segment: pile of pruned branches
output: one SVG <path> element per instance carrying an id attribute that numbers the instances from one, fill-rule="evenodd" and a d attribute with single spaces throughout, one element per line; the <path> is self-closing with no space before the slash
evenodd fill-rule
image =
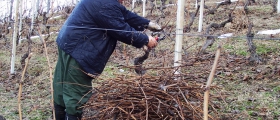
<path id="1" fill-rule="evenodd" d="M 205 83 L 200 82 L 195 80 L 196 78 L 189 74 L 174 74 L 174 68 L 170 67 L 171 68 L 157 68 L 157 75 L 150 75 L 146 74 L 142 76 L 140 76 L 133 74 L 122 74 L 116 75 L 117 77 L 113 79 L 105 80 L 97 84 L 100 85 L 96 87 L 92 96 L 88 101 L 87 104 L 82 107 L 84 109 L 83 118 L 84 120 L 103 119 L 101 120 L 110 119 L 116 119 L 114 120 L 123 119 L 146 120 L 178 119 L 189 120 L 199 120 L 203 119 L 203 100 L 204 102 L 203 94 L 205 90 L 203 86 Z M 217 119 L 217 114 L 216 107 L 210 100 L 209 104 L 210 105 L 208 118 L 212 119 Z M 197 60 L 192 59 L 189 63 L 186 63 L 186 66 L 191 67 L 199 65 L 197 64 L 202 64 L 201 60 L 195 59 Z M 201 76 L 207 77 L 209 73 L 201 71 Z"/>

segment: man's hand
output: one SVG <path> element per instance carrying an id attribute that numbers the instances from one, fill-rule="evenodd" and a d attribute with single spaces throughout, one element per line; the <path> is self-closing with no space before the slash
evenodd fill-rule
<path id="1" fill-rule="evenodd" d="M 152 22 L 149 22 L 148 29 L 152 31 L 161 31 L 162 30 L 161 26 L 156 23 Z"/>
<path id="2" fill-rule="evenodd" d="M 149 41 L 147 45 L 148 48 L 151 49 L 157 46 L 158 42 L 157 41 L 154 37 L 150 36 L 147 37 L 149 37 Z"/>

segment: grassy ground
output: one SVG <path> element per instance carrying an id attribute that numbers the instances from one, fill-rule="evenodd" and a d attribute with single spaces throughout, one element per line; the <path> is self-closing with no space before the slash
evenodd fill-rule
<path id="1" fill-rule="evenodd" d="M 280 56 L 279 58 L 280 45 L 280 41 L 270 41 L 254 40 L 257 50 L 258 55 L 262 58 L 263 62 L 259 64 L 252 64 L 248 63 L 249 54 L 245 36 L 247 29 L 245 28 L 240 29 L 242 25 L 235 23 L 228 24 L 225 28 L 214 31 L 217 34 L 228 32 L 232 32 L 241 37 L 222 39 L 217 39 L 213 45 L 207 49 L 207 53 L 214 54 L 219 43 L 222 47 L 222 54 L 213 84 L 219 87 L 219 89 L 211 89 L 212 94 L 219 96 L 211 99 L 219 108 L 218 110 L 220 119 L 227 118 L 246 120 L 275 120 L 280 119 L 280 82 L 279 84 L 280 74 L 278 71 L 280 68 Z M 50 94 L 50 81 L 47 61 L 43 47 L 39 40 L 34 40 L 31 45 L 24 41 L 17 49 L 16 68 L 16 75 L 12 77 L 10 74 L 10 64 L 11 46 L 9 41 L 0 40 L 1 47 L 0 54 L 0 76 L 0 106 L 3 106 L 0 110 L 0 115 L 2 115 L 8 120 L 18 119 L 17 96 L 19 83 L 21 76 L 22 68 L 20 62 L 21 57 L 26 53 L 29 46 L 34 55 L 31 59 L 25 77 L 23 85 L 22 108 L 23 117 L 27 120 L 40 120 L 51 119 Z M 118 53 L 113 54 L 103 73 L 100 77 L 100 81 L 116 77 L 116 74 L 126 74 L 135 72 L 129 69 L 119 67 L 119 65 L 132 65 L 132 60 L 140 50 L 130 48 L 123 51 L 122 55 Z M 258 5 L 249 7 L 250 12 L 249 14 L 250 18 L 255 24 L 253 31 L 256 32 L 262 29 L 275 29 L 279 27 L 280 15 L 270 16 L 267 12 L 272 9 L 270 6 Z M 199 48 L 204 44 L 205 39 L 200 37 L 184 37 L 184 52 L 183 57 L 191 57 L 197 53 Z M 162 56 L 166 59 L 168 67 L 173 65 L 174 49 L 173 47 L 175 42 L 168 39 L 160 43 L 156 50 Z M 55 34 L 47 42 L 48 49 L 51 65 L 54 69 L 57 54 L 55 42 Z M 205 27 L 212 22 L 222 22 L 226 17 L 210 15 L 205 18 Z M 168 8 L 172 13 L 165 20 L 161 21 L 163 23 L 169 20 L 174 33 L 175 22 L 174 15 L 176 15 L 176 7 Z M 211 69 L 211 64 L 208 66 L 196 68 L 204 72 L 206 67 L 208 71 Z M 148 62 L 152 60 L 161 62 L 163 58 L 159 56 L 160 58 L 155 57 L 146 61 Z M 196 31 L 197 22 L 195 22 L 191 31 Z M 222 7 L 217 13 L 226 13 Z M 199 34 L 196 32 L 190 32 L 193 34 Z M 279 34 L 274 37 L 279 38 Z M 262 37 L 260 34 L 256 36 Z M 233 27 L 239 27 L 238 29 Z"/>

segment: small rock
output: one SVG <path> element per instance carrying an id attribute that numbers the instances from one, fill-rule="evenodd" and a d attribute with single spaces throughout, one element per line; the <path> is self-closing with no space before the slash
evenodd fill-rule
<path id="1" fill-rule="evenodd" d="M 253 112 L 249 115 L 254 116 L 258 116 L 258 113 L 257 112 Z"/>
<path id="2" fill-rule="evenodd" d="M 123 69 L 119 69 L 120 72 L 124 72 L 124 70 Z"/>
<path id="3" fill-rule="evenodd" d="M 247 106 L 246 109 L 251 109 L 251 110 L 255 108 L 254 106 Z"/>
<path id="4" fill-rule="evenodd" d="M 234 114 L 239 114 L 241 112 L 238 110 L 234 110 L 230 112 Z"/>
<path id="5" fill-rule="evenodd" d="M 248 98 L 248 101 L 257 101 L 253 98 Z"/>
<path id="6" fill-rule="evenodd" d="M 241 67 L 235 67 L 235 69 L 233 70 L 237 71 L 241 69 Z"/>
<path id="7" fill-rule="evenodd" d="M 231 28 L 232 27 L 232 23 L 227 23 L 225 26 L 225 28 Z"/>
<path id="8" fill-rule="evenodd" d="M 226 76 L 231 76 L 233 74 L 230 72 L 224 72 Z"/>
<path id="9" fill-rule="evenodd" d="M 257 115 L 264 117 L 268 116 L 265 114 L 267 113 L 260 113 Z"/>
<path id="10" fill-rule="evenodd" d="M 245 81 L 249 80 L 250 77 L 248 75 L 244 75 L 243 79 L 241 80 Z"/>

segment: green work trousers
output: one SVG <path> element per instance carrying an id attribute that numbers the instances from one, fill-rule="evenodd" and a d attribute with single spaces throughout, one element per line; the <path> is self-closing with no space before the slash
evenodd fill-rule
<path id="1" fill-rule="evenodd" d="M 82 109 L 78 107 L 80 107 L 84 104 L 85 104 L 92 94 L 91 89 L 92 91 L 92 78 L 85 74 L 82 70 L 77 62 L 71 56 L 60 49 L 58 49 L 59 54 L 57 64 L 55 69 L 53 82 L 54 96 L 54 104 L 64 107 L 67 114 L 79 116 L 82 115 Z"/>

